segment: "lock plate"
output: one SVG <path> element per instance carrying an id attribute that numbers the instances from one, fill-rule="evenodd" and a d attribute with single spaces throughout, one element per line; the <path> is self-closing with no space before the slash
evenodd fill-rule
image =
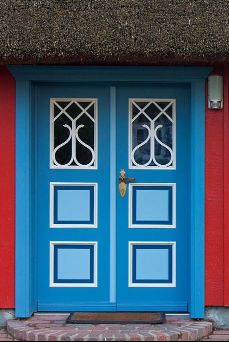
<path id="1" fill-rule="evenodd" d="M 131 182 L 135 181 L 135 178 L 132 178 L 126 177 L 126 173 L 124 169 L 121 169 L 120 173 L 119 182 L 119 190 L 121 197 L 125 197 L 126 192 L 127 188 L 127 182 Z"/>
<path id="2" fill-rule="evenodd" d="M 120 182 L 119 185 L 119 190 L 121 197 L 125 197 L 127 186 L 127 184 L 123 182 Z"/>

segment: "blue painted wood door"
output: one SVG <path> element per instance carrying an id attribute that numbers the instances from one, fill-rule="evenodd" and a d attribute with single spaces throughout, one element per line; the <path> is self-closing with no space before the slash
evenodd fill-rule
<path id="1" fill-rule="evenodd" d="M 126 311 L 137 310 L 142 311 L 188 311 L 190 271 L 189 259 L 190 255 L 190 212 L 190 176 L 189 97 L 189 87 L 172 85 L 140 85 L 136 86 L 119 87 L 117 91 L 117 170 L 126 169 L 126 176 L 136 179 L 128 185 L 128 193 L 122 198 L 117 192 L 117 310 Z"/>
<path id="2" fill-rule="evenodd" d="M 105 86 L 53 84 L 36 87 L 35 96 L 35 106 L 36 118 L 34 128 L 36 137 L 34 162 L 36 166 L 35 183 L 36 204 L 37 268 L 38 311 L 68 311 L 72 310 L 105 311 L 152 311 L 156 310 L 171 311 L 187 311 L 189 294 L 190 220 L 189 208 L 190 202 L 189 88 L 185 86 L 167 85 Z M 135 181 L 127 185 L 126 195 L 122 197 L 119 192 L 119 171 L 125 169 L 127 177 L 134 177 Z"/>
<path id="3" fill-rule="evenodd" d="M 38 87 L 36 93 L 36 131 L 37 141 L 36 146 L 37 152 L 36 165 L 37 173 L 36 178 L 37 210 L 38 264 L 38 311 L 101 310 L 114 310 L 114 304 L 110 300 L 110 280 L 109 276 L 110 260 L 110 254 L 109 250 L 110 240 L 109 227 L 110 223 L 109 206 L 110 193 L 109 184 L 110 119 L 109 114 L 110 107 L 109 88 L 92 86 L 44 85 Z"/>

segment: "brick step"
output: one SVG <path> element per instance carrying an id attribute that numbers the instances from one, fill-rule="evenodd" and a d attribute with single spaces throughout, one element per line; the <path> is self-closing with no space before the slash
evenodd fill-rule
<path id="1" fill-rule="evenodd" d="M 215 333 L 211 335 L 207 338 L 203 340 L 207 341 L 205 340 L 210 341 L 229 341 L 229 334 L 221 334 Z"/>
<path id="2" fill-rule="evenodd" d="M 5 329 L 1 329 L 0 327 L 0 341 L 11 341 L 13 340 L 11 336 L 9 336 L 9 335 Z"/>
<path id="3" fill-rule="evenodd" d="M 202 341 L 229 341 L 229 337 L 228 335 L 226 336 L 225 334 L 225 337 L 218 337 L 222 335 L 211 336 L 213 335 L 210 336 L 207 338 L 202 339 Z"/>
<path id="4" fill-rule="evenodd" d="M 66 324 L 66 320 L 69 314 L 62 314 L 56 315 L 52 314 L 48 315 L 37 315 L 25 320 L 11 320 L 7 322 L 7 328 L 8 332 L 14 339 L 23 341 L 40 340 L 51 341 L 55 340 L 62 341 L 106 341 L 156 341 L 160 340 L 175 341 L 183 340 L 196 341 L 208 337 L 212 332 L 212 323 L 207 321 L 194 321 L 189 319 L 173 318 L 168 318 L 166 322 L 160 325 L 144 324 L 72 324 Z"/>
<path id="5" fill-rule="evenodd" d="M 229 336 L 229 330 L 217 330 L 213 332 L 213 335 L 225 335 Z"/>

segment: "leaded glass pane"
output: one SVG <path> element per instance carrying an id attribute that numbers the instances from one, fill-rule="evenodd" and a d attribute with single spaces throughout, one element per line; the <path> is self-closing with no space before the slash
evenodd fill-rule
<path id="1" fill-rule="evenodd" d="M 175 100 L 136 99 L 130 99 L 130 168 L 175 168 Z"/>
<path id="2" fill-rule="evenodd" d="M 96 142 L 97 140 L 97 99 L 51 99 L 51 167 L 56 168 L 96 168 L 97 150 Z"/>

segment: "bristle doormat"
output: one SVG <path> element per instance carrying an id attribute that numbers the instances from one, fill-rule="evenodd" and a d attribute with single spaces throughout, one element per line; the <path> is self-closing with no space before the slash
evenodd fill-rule
<path id="1" fill-rule="evenodd" d="M 139 312 L 83 312 L 72 312 L 67 319 L 66 323 L 71 324 L 161 324 L 165 322 L 165 313 Z"/>

